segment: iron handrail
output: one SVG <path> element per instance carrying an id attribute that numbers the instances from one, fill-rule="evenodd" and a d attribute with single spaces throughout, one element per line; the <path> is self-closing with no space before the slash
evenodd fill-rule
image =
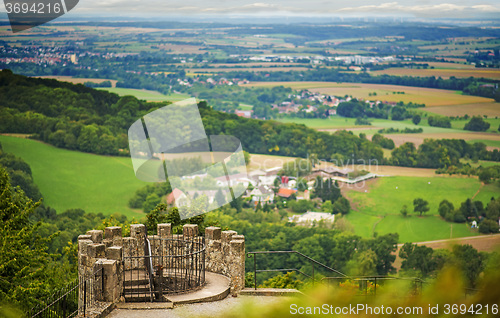
<path id="1" fill-rule="evenodd" d="M 62 315 L 64 317 L 71 317 L 78 314 L 81 310 L 84 318 L 86 315 L 87 307 L 97 301 L 95 293 L 91 293 L 90 298 L 87 297 L 88 284 L 91 284 L 90 290 L 93 291 L 95 287 L 96 289 L 102 296 L 104 289 L 104 271 L 102 267 L 100 267 L 92 273 L 84 276 L 82 281 L 76 279 L 44 301 L 44 305 L 39 305 L 34 307 L 29 310 L 29 317 L 33 318 L 38 317 L 52 317 L 56 311 L 52 311 L 51 308 L 57 306 L 62 301 L 64 305 Z M 72 312 L 68 312 L 67 303 L 67 298 L 71 296 L 75 291 L 81 289 L 83 292 L 83 299 L 81 304 L 77 303 L 76 310 Z M 96 277 L 100 277 L 100 286 L 96 288 L 94 285 Z M 78 301 L 79 294 L 76 294 L 76 301 Z M 50 314 L 46 315 L 47 311 Z"/>
<path id="2" fill-rule="evenodd" d="M 314 285 L 315 280 L 314 275 L 314 264 L 318 265 L 330 271 L 340 275 L 344 277 L 349 277 L 339 271 L 332 268 L 315 260 L 300 252 L 296 251 L 256 251 L 254 252 L 247 252 L 247 257 L 253 256 L 254 260 L 254 285 L 255 291 L 257 288 L 257 273 L 262 272 L 272 272 L 295 271 L 311 279 Z M 312 275 L 308 275 L 304 273 L 298 269 L 285 269 L 263 270 L 257 270 L 256 263 L 256 258 L 257 254 L 296 254 L 304 258 L 312 264 Z"/>

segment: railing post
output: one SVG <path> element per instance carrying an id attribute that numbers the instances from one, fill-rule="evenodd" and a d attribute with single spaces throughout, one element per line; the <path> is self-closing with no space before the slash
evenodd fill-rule
<path id="1" fill-rule="evenodd" d="M 257 279 L 256 274 L 257 276 L 256 265 L 256 255 L 258 254 L 253 254 L 254 258 L 254 289 L 257 290 Z"/>
<path id="2" fill-rule="evenodd" d="M 84 280 L 84 289 L 83 306 L 83 315 L 85 318 L 86 314 L 86 306 L 87 290 L 87 280 Z"/>
<path id="3" fill-rule="evenodd" d="M 312 282 L 313 288 L 315 283 L 314 272 L 314 263 L 312 263 Z"/>
<path id="4" fill-rule="evenodd" d="M 374 296 L 376 296 L 377 284 L 377 277 L 373 278 L 375 279 L 374 286 Z"/>
<path id="5" fill-rule="evenodd" d="M 64 317 L 66 317 L 66 309 L 67 305 L 66 300 L 66 295 L 64 295 L 62 300 L 63 316 Z"/>

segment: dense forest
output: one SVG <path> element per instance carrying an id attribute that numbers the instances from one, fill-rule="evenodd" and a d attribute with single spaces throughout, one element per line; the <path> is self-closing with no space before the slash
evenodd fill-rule
<path id="1" fill-rule="evenodd" d="M 136 119 L 168 103 L 146 103 L 131 96 L 119 97 L 113 94 L 81 86 L 49 80 L 30 78 L 14 74 L 7 69 L 0 73 L 0 132 L 31 134 L 36 138 L 59 147 L 100 154 L 115 155 L 128 155 L 127 129 Z M 462 140 L 426 140 L 418 149 L 412 143 L 407 143 L 394 150 L 390 159 L 384 159 L 380 142 L 375 143 L 345 130 L 333 133 L 319 132 L 304 125 L 279 123 L 271 120 L 263 120 L 249 119 L 213 110 L 207 103 L 202 101 L 198 105 L 207 135 L 233 135 L 241 140 L 244 150 L 250 153 L 302 157 L 314 157 L 328 161 L 333 159 L 344 164 L 388 164 L 411 167 L 440 168 L 451 166 L 460 166 L 459 158 L 476 158 L 484 160 L 500 161 L 499 150 L 488 151 L 483 143 L 469 144 Z M 368 113 L 354 101 L 343 105 L 342 109 L 349 117 Z M 392 109 L 390 115 L 405 118 L 410 116 L 404 108 L 400 107 L 402 112 Z M 388 108 L 383 106 L 377 110 L 383 116 L 388 115 Z M 436 126 L 443 117 L 435 117 Z"/>
<path id="2" fill-rule="evenodd" d="M 36 79 L 15 75 L 7 70 L 0 72 L 0 132 L 34 134 L 34 137 L 59 147 L 101 154 L 128 154 L 127 130 L 132 123 L 142 116 L 166 104 L 142 102 L 131 96 L 119 97 L 113 94 L 97 91 L 90 95 L 91 89 L 80 85 L 62 84 L 57 88 L 56 81 Z M 302 157 L 312 154 L 329 159 L 332 153 L 355 160 L 382 160 L 382 149 L 368 140 L 359 138 L 351 133 L 341 132 L 332 135 L 315 131 L 302 125 L 290 124 L 242 118 L 238 116 L 215 111 L 204 102 L 200 102 L 199 107 L 207 135 L 231 134 L 239 138 L 245 150 L 252 153 L 269 154 Z M 76 89 L 83 91 L 80 95 Z M 50 88 L 45 84 L 50 82 Z"/>

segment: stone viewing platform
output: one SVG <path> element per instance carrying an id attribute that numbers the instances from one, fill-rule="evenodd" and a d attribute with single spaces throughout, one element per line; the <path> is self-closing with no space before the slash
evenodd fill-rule
<path id="1" fill-rule="evenodd" d="M 229 294 L 236 296 L 244 289 L 245 267 L 245 238 L 234 231 L 223 231 L 217 227 L 207 227 L 203 236 L 199 234 L 198 224 L 184 224 L 182 234 L 172 234 L 171 224 L 158 224 L 156 235 L 147 236 L 146 227 L 142 224 L 132 224 L 130 228 L 130 237 L 122 237 L 122 227 L 109 227 L 104 230 L 92 230 L 78 237 L 78 270 L 79 280 L 86 283 L 81 285 L 79 291 L 79 304 L 92 303 L 98 307 L 115 308 L 171 308 L 178 304 L 182 304 L 213 301 L 223 299 Z M 102 306 L 103 302 L 108 306 Z"/>

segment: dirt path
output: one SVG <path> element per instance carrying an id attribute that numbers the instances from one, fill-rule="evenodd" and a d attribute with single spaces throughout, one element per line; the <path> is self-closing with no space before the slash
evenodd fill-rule
<path id="1" fill-rule="evenodd" d="M 471 200 L 474 200 L 477 195 L 478 195 L 482 188 L 483 188 L 484 184 L 482 181 L 480 187 L 478 190 L 473 196 Z"/>

